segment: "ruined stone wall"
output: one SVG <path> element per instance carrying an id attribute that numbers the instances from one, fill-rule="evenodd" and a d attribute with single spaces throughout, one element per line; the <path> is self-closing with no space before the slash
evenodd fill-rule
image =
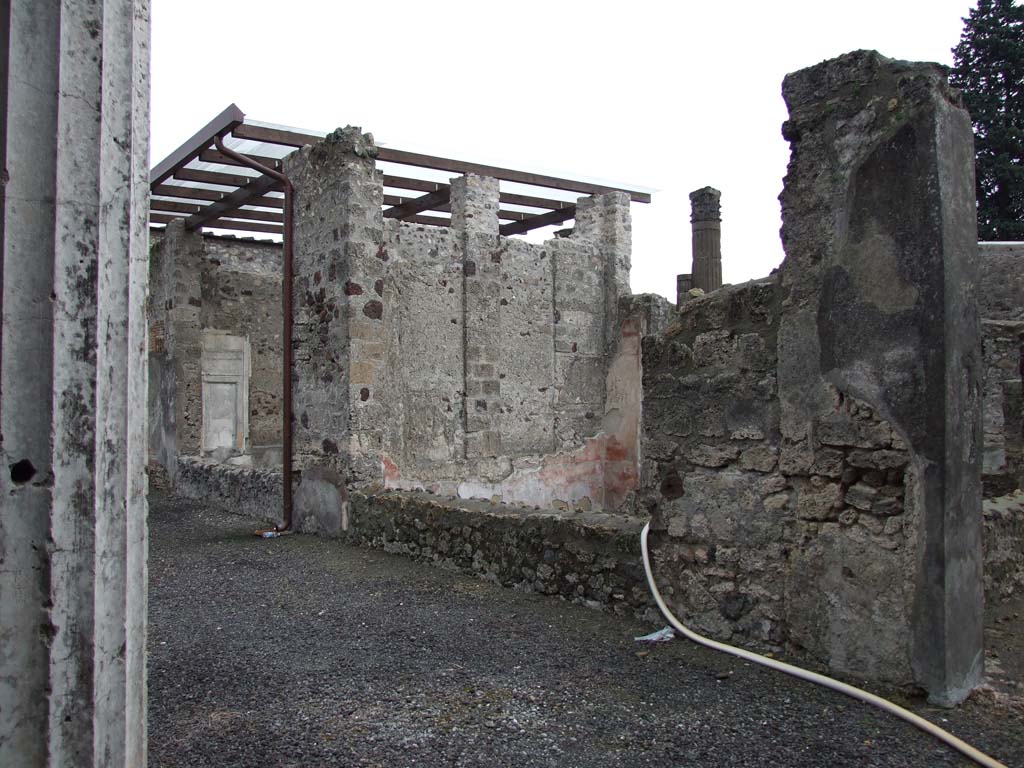
<path id="1" fill-rule="evenodd" d="M 381 179 L 374 167 L 372 138 L 348 128 L 290 158 L 291 174 L 297 188 L 296 267 L 297 456 L 307 476 L 343 471 L 350 479 L 533 504 L 593 507 L 621 503 L 635 482 L 639 387 L 639 325 L 650 313 L 639 312 L 625 344 L 619 300 L 628 295 L 629 197 L 618 193 L 579 200 L 575 234 L 538 245 L 498 234 L 498 182 L 470 175 L 452 180 L 452 227 L 428 227 L 383 218 Z M 632 388 L 618 383 L 618 392 L 630 390 L 637 401 L 630 426 L 616 400 L 613 429 L 632 434 L 627 447 L 608 434 L 608 374 L 614 367 L 618 378 L 632 376 Z M 628 346 L 635 365 L 612 365 Z M 605 477 L 614 475 L 617 486 L 606 500 Z M 621 465 L 633 458 L 631 478 Z"/>
<path id="2" fill-rule="evenodd" d="M 607 254 L 602 251 L 601 232 L 578 227 L 575 235 L 538 244 L 497 236 L 497 183 L 468 178 L 494 200 L 476 200 L 478 209 L 491 210 L 491 230 L 465 236 L 456 225 L 450 230 L 392 222 L 385 228 L 386 269 L 383 286 L 383 323 L 387 362 L 376 391 L 386 418 L 383 449 L 386 482 L 393 487 L 430 487 L 439 492 L 498 498 L 522 503 L 597 506 L 621 504 L 629 480 L 636 481 L 635 430 L 629 458 L 623 446 L 608 446 L 606 439 L 584 447 L 597 433 L 626 427 L 617 406 L 615 425 L 609 425 L 607 392 L 614 353 L 630 343 L 635 367 L 619 365 L 615 382 L 632 375 L 632 394 L 639 395 L 639 331 L 635 322 L 624 339 L 618 317 L 619 286 L 612 286 L 613 311 L 608 312 Z M 606 499 L 606 473 L 614 472 L 612 494 Z M 639 419 L 639 403 L 631 412 L 634 428 Z M 477 228 L 485 218 L 479 212 L 471 220 Z M 632 458 L 629 470 L 621 466 Z"/>
<path id="3" fill-rule="evenodd" d="M 777 278 L 728 289 L 682 305 L 677 325 L 644 343 L 644 431 L 641 500 L 652 515 L 657 575 L 669 591 L 669 603 L 697 627 L 721 639 L 785 651 L 846 673 L 926 689 L 934 702 L 959 702 L 980 679 L 982 630 L 981 397 L 983 369 L 975 291 L 976 240 L 971 123 L 937 65 L 896 62 L 863 50 L 787 76 L 783 90 L 791 115 L 783 130 L 793 149 L 781 202 L 786 259 Z"/>
<path id="4" fill-rule="evenodd" d="M 657 549 L 657 566 L 695 627 L 729 642 L 823 659 L 838 669 L 855 669 L 876 679 L 898 680 L 906 673 L 911 587 L 905 575 L 913 569 L 915 521 L 904 505 L 908 452 L 893 427 L 864 402 L 831 387 L 828 413 L 818 423 L 813 446 L 786 439 L 782 432 L 778 379 L 779 356 L 791 353 L 779 337 L 784 311 L 784 292 L 775 277 L 717 291 L 682 305 L 677 321 L 664 333 L 644 340 L 644 422 L 642 503 L 653 509 L 668 538 Z M 835 600 L 850 623 L 845 627 L 830 622 L 830 600 Z M 904 654 L 874 659 L 869 646 L 877 642 Z M 868 612 L 874 617 L 870 639 L 856 619 Z"/>
<path id="5" fill-rule="evenodd" d="M 182 223 L 172 223 L 161 234 L 151 233 L 150 260 L 151 292 L 147 307 L 147 321 L 149 336 L 149 383 L 148 396 L 150 460 L 160 463 L 172 478 L 177 470 L 176 456 L 199 454 L 202 424 L 200 359 L 201 349 L 200 309 L 202 302 L 201 277 L 204 249 L 202 236 L 184 230 Z"/>
<path id="6" fill-rule="evenodd" d="M 202 331 L 212 329 L 248 338 L 251 350 L 251 374 L 249 380 L 249 446 L 272 463 L 277 460 L 277 448 L 281 441 L 281 245 L 271 242 L 208 236 L 186 231 L 178 221 L 151 235 L 150 260 L 151 291 L 147 311 L 149 335 L 149 434 L 150 460 L 162 465 L 172 478 L 178 470 L 177 456 L 197 456 L 201 451 L 202 413 Z"/>
<path id="7" fill-rule="evenodd" d="M 281 287 L 282 249 L 278 243 L 204 236 L 204 256 L 201 277 L 201 296 L 200 321 L 202 329 L 214 329 L 249 338 L 251 369 L 249 381 L 249 444 L 254 454 L 276 453 L 281 443 L 282 339 L 282 304 Z"/>

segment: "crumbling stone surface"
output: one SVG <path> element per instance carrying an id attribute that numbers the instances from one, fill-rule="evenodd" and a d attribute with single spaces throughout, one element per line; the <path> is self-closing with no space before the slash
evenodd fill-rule
<path id="1" fill-rule="evenodd" d="M 919 685 L 941 704 L 960 701 L 981 677 L 980 349 L 973 269 L 976 249 L 970 123 L 939 66 L 890 61 L 873 52 L 856 52 L 788 76 L 782 89 L 791 113 L 783 131 L 793 151 L 783 194 L 783 241 L 788 255 L 777 278 L 726 289 L 682 304 L 678 323 L 644 345 L 644 431 L 641 501 L 652 513 L 659 575 L 673 591 L 672 603 L 699 627 L 715 636 L 812 657 L 839 671 L 903 685 Z"/>

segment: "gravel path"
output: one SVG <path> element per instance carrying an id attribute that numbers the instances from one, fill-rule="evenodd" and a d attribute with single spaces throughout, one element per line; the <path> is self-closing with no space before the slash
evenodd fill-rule
<path id="1" fill-rule="evenodd" d="M 967 764 L 939 743 L 892 718 L 837 695 L 681 641 L 645 646 L 631 640 L 651 627 L 545 597 L 523 594 L 409 560 L 309 536 L 257 540 L 252 522 L 170 496 L 154 496 L 150 513 L 149 733 L 151 766 L 322 766 L 552 766 L 557 768 L 619 766 L 950 766 Z M 1011 765 L 1024 765 L 1024 720 L 979 704 L 950 713 L 917 705 L 916 709 Z"/>

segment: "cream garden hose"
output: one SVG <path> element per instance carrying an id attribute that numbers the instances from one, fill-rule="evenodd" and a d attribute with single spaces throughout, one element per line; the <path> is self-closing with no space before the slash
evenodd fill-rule
<path id="1" fill-rule="evenodd" d="M 987 768 L 1008 768 L 1004 764 L 983 753 L 940 727 L 892 702 L 858 688 L 823 675 L 742 649 L 709 639 L 692 631 L 681 623 L 668 608 L 655 583 L 649 555 L 648 538 L 650 522 L 641 531 L 641 547 L 643 563 L 649 589 L 661 613 L 674 629 L 689 639 L 699 644 L 834 690 L 884 710 L 934 736 L 978 764 Z"/>

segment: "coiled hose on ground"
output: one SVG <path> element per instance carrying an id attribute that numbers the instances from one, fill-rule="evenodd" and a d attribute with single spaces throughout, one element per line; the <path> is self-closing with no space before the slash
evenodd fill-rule
<path id="1" fill-rule="evenodd" d="M 692 641 L 699 644 L 834 690 L 883 710 L 934 736 L 973 761 L 986 768 L 1008 768 L 1004 764 L 985 754 L 940 727 L 892 702 L 853 686 L 805 669 L 707 638 L 694 632 L 682 624 L 669 609 L 661 595 L 655 582 L 649 556 L 648 539 L 650 525 L 648 522 L 641 531 L 641 551 L 648 587 L 661 613 L 674 629 Z"/>

